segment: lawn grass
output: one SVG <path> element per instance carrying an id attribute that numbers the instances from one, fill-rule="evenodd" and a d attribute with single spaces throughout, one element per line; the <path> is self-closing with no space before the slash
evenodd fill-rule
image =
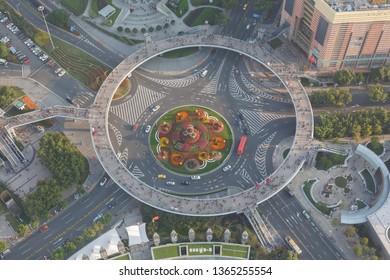
<path id="1" fill-rule="evenodd" d="M 179 246 L 177 245 L 165 245 L 167 246 L 152 247 L 152 255 L 154 260 L 170 258 L 179 256 Z"/>
<path id="2" fill-rule="evenodd" d="M 325 171 L 332 167 L 336 165 L 343 165 L 347 156 L 328 152 L 318 152 L 316 159 L 315 169 L 320 170 L 325 170 Z"/>
<path id="3" fill-rule="evenodd" d="M 3 110 L 13 102 L 19 98 L 20 98 L 25 95 L 25 94 L 21 88 L 14 86 L 1 86 L 0 84 L 0 88 L 5 91 L 6 91 L 4 95 L 5 96 L 1 96 L 2 102 L 1 102 L 3 105 L 1 109 L 3 109 Z M 5 98 L 4 102 L 3 99 L 3 98 Z"/>
<path id="4" fill-rule="evenodd" d="M 88 2 L 88 0 L 61 0 L 61 4 L 67 8 L 73 13 L 77 16 L 80 16 L 85 10 L 87 6 Z"/>
<path id="5" fill-rule="evenodd" d="M 372 142 L 370 142 L 367 144 L 367 148 L 368 148 L 372 151 L 377 155 L 381 155 L 383 153 L 384 149 L 383 144 L 381 143 L 379 143 L 377 147 L 373 147 L 372 144 Z"/>
<path id="6" fill-rule="evenodd" d="M 223 244 L 222 247 L 222 255 L 225 256 L 229 256 L 239 258 L 247 259 L 249 255 L 249 247 L 247 246 L 241 245 L 237 245 Z"/>
<path id="7" fill-rule="evenodd" d="M 279 38 L 275 38 L 268 42 L 268 44 L 274 49 L 276 49 L 280 47 L 283 43 Z"/>
<path id="8" fill-rule="evenodd" d="M 335 183 L 337 187 L 341 188 L 345 188 L 347 184 L 347 179 L 341 176 L 339 176 L 335 178 Z"/>
<path id="9" fill-rule="evenodd" d="M 185 48 L 172 51 L 167 52 L 161 55 L 161 57 L 166 58 L 179 58 L 189 56 L 199 51 L 199 48 L 197 47 L 192 47 L 188 48 Z"/>
<path id="10" fill-rule="evenodd" d="M 193 13 L 197 13 L 197 11 L 196 10 L 192 11 L 191 12 L 184 20 L 184 21 L 188 26 L 192 27 L 200 25 L 204 25 L 207 20 L 209 25 L 216 25 L 216 20 L 222 12 L 221 10 L 210 7 L 206 7 L 208 8 L 201 8 L 202 12 L 198 15 L 196 19 L 191 22 L 189 21 L 193 18 Z"/>
<path id="11" fill-rule="evenodd" d="M 180 0 L 180 1 L 177 6 L 177 8 L 174 7 L 170 5 L 168 5 L 168 7 L 177 17 L 181 18 L 188 10 L 188 0 Z"/>
<path id="12" fill-rule="evenodd" d="M 284 150 L 282 155 L 283 157 L 283 159 L 285 159 L 290 151 L 290 148 Z"/>
<path id="13" fill-rule="evenodd" d="M 371 192 L 372 193 L 376 193 L 376 188 L 373 177 L 367 169 L 364 169 L 361 173 L 366 183 L 367 190 Z"/>
<path id="14" fill-rule="evenodd" d="M 181 111 L 193 111 L 196 109 L 201 109 L 208 113 L 209 116 L 216 116 L 224 125 L 225 129 L 217 134 L 226 140 L 225 148 L 219 151 L 221 152 L 222 156 L 221 160 L 207 163 L 206 167 L 193 172 L 189 172 L 185 169 L 180 167 L 176 167 L 170 164 L 169 161 L 162 161 L 158 160 L 162 165 L 169 170 L 179 173 L 183 174 L 192 175 L 202 174 L 207 172 L 221 165 L 226 157 L 227 157 L 232 147 L 233 139 L 233 135 L 231 130 L 228 124 L 224 118 L 220 115 L 214 111 L 204 107 L 198 106 L 188 106 L 176 108 L 166 113 L 161 117 L 158 120 L 152 127 L 150 135 L 150 146 L 154 154 L 157 158 L 157 145 L 160 143 L 157 141 L 155 136 L 157 132 L 158 125 L 164 122 L 168 122 L 171 123 L 176 112 Z"/>
<path id="15" fill-rule="evenodd" d="M 315 202 L 312 196 L 311 195 L 311 191 L 312 185 L 317 181 L 315 180 L 309 180 L 304 182 L 304 187 L 303 187 L 305 195 L 313 206 L 326 215 L 330 215 L 331 211 L 336 207 L 330 207 L 332 208 L 327 207 L 327 205 L 321 202 Z"/>
<path id="16" fill-rule="evenodd" d="M 190 0 L 193 6 L 197 6 L 206 5 L 214 6 L 223 7 L 223 1 L 221 0 L 213 0 L 213 1 L 211 4 L 209 0 Z"/>
<path id="17" fill-rule="evenodd" d="M 122 255 L 111 259 L 112 260 L 130 260 L 129 254 L 124 254 L 126 255 Z"/>
<path id="18" fill-rule="evenodd" d="M 365 208 L 367 205 L 366 203 L 358 199 L 356 201 L 358 208 L 358 210 L 361 209 Z"/>
<path id="19" fill-rule="evenodd" d="M 15 231 L 17 231 L 17 228 L 20 224 L 20 222 L 14 217 L 12 213 L 8 213 L 6 214 L 5 215 L 5 216 L 7 220 L 10 224 L 14 230 Z"/>
<path id="20" fill-rule="evenodd" d="M 112 26 L 115 22 L 121 11 L 121 9 L 116 6 L 112 3 L 112 0 L 105 0 L 103 1 L 107 4 L 105 5 L 110 5 L 116 9 L 116 12 L 112 15 L 106 20 L 104 22 L 105 25 Z M 98 4 L 98 0 L 92 0 L 91 4 L 91 8 L 89 11 L 89 15 L 93 18 L 95 18 L 99 16 L 98 12 L 99 12 Z"/>

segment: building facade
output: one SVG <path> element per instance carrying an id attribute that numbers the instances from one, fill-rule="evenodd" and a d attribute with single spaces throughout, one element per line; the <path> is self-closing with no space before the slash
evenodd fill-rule
<path id="1" fill-rule="evenodd" d="M 390 0 L 366 0 L 344 1 L 316 0 L 284 0 L 281 18 L 281 24 L 289 24 L 288 38 L 295 43 L 306 53 L 308 58 L 320 70 L 356 69 L 366 69 L 390 65 Z"/>

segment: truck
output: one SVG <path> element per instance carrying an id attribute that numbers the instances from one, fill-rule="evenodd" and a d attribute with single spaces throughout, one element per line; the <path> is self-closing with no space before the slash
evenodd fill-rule
<path id="1" fill-rule="evenodd" d="M 8 64 L 7 60 L 4 59 L 0 59 L 0 64 L 8 65 L 6 64 Z"/>
<path id="2" fill-rule="evenodd" d="M 292 238 L 289 236 L 288 235 L 285 239 L 288 244 L 290 248 L 293 252 L 298 254 L 299 256 L 302 252 L 302 251 Z"/>

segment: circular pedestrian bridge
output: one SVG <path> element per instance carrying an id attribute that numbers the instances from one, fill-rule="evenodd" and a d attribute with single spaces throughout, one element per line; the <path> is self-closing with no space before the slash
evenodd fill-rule
<path id="1" fill-rule="evenodd" d="M 309 154 L 309 150 L 313 136 L 313 117 L 310 102 L 296 74 L 289 74 L 288 67 L 258 46 L 234 38 L 217 35 L 187 35 L 154 42 L 146 41 L 145 46 L 129 56 L 112 71 L 101 87 L 89 112 L 91 131 L 98 131 L 92 135 L 92 142 L 98 158 L 105 170 L 116 183 L 129 194 L 146 204 L 162 210 L 183 215 L 206 216 L 211 216 L 242 212 L 247 208 L 251 208 L 273 196 L 289 183 L 301 168 Z M 138 179 L 125 167 L 117 156 L 110 141 L 108 121 L 109 109 L 114 93 L 125 78 L 131 75 L 132 71 L 148 60 L 165 52 L 188 47 L 213 47 L 225 49 L 241 53 L 262 64 L 275 74 L 288 90 L 292 99 L 296 114 L 296 131 L 294 141 L 289 154 L 280 166 L 263 182 L 259 182 L 250 189 L 228 196 L 212 198 L 197 198 L 176 196 L 163 192 L 148 185 Z M 266 184 L 266 191 L 261 192 L 258 187 Z"/>

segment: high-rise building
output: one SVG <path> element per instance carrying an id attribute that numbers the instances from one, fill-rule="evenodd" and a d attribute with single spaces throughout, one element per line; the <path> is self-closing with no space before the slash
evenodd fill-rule
<path id="1" fill-rule="evenodd" d="M 294 42 L 306 53 L 308 58 L 319 70 L 336 70 L 344 68 L 364 69 L 390 65 L 390 0 L 366 0 L 344 1 L 318 0 L 284 0 L 281 18 L 281 24 L 289 25 L 288 38 Z"/>

